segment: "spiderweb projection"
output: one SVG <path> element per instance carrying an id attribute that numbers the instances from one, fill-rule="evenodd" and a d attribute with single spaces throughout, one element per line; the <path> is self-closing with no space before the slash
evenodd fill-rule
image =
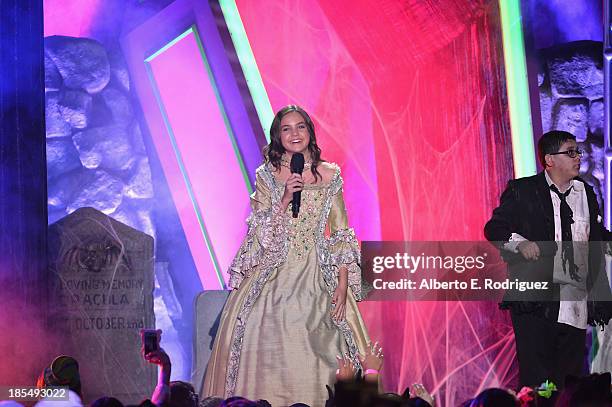
<path id="1" fill-rule="evenodd" d="M 344 192 L 351 223 L 361 240 L 482 240 L 482 229 L 508 179 L 513 176 L 499 13 L 497 1 L 446 0 L 318 1 L 237 0 L 238 8 L 274 111 L 288 103 L 300 104 L 315 117 L 318 140 L 326 159 L 342 165 L 345 183 Z M 379 340 L 385 349 L 384 385 L 388 391 L 400 391 L 415 382 L 422 382 L 436 394 L 442 405 L 456 405 L 489 386 L 515 384 L 517 372 L 513 336 L 508 316 L 497 309 L 496 303 L 462 302 L 363 302 L 360 307 L 372 338 Z"/>

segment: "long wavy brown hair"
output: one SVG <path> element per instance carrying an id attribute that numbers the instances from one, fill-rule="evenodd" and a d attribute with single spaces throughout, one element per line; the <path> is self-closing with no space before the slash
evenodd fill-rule
<path id="1" fill-rule="evenodd" d="M 315 178 L 315 182 L 322 177 L 317 168 L 320 163 L 326 161 L 321 158 L 321 151 L 316 142 L 316 138 L 315 134 L 314 125 L 310 117 L 304 109 L 296 105 L 287 105 L 277 112 L 272 122 L 270 130 L 270 143 L 263 149 L 264 161 L 271 163 L 276 170 L 280 170 L 282 157 L 285 152 L 285 149 L 282 144 L 280 134 L 280 126 L 282 118 L 286 115 L 292 112 L 297 112 L 303 117 L 310 137 L 308 148 L 311 159 L 311 172 Z"/>

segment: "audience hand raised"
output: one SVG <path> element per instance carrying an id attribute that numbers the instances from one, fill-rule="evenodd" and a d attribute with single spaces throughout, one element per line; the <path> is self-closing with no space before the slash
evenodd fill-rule
<path id="1" fill-rule="evenodd" d="M 413 395 L 422 399 L 428 403 L 433 407 L 435 407 L 435 401 L 434 396 L 431 395 L 426 389 L 423 384 L 418 383 L 414 383 L 412 387 L 412 395 Z"/>
<path id="2" fill-rule="evenodd" d="M 336 356 L 337 361 L 338 365 L 338 369 L 336 372 L 336 381 L 345 381 L 354 380 L 355 376 L 357 370 L 347 354 L 342 357 L 340 356 Z"/>
<path id="3" fill-rule="evenodd" d="M 368 370 L 374 370 L 378 371 L 382 368 L 384 356 L 382 352 L 382 347 L 376 342 L 373 344 L 370 342 L 367 347 L 365 356 L 363 357 L 360 355 L 358 356 L 364 370 L 364 374 L 368 374 L 365 372 Z"/>

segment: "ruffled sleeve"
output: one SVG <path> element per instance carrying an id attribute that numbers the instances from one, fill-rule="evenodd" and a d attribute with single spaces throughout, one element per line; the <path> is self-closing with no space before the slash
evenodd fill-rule
<path id="1" fill-rule="evenodd" d="M 334 266 L 337 276 L 337 271 L 340 266 L 345 265 L 348 270 L 348 284 L 352 291 L 356 300 L 360 301 L 365 297 L 362 288 L 360 248 L 353 229 L 348 227 L 348 222 L 342 189 L 342 180 L 338 174 L 337 188 L 332 197 L 332 201 L 328 221 L 328 225 L 330 233 L 328 241 L 330 254 L 330 263 Z"/>
<path id="2" fill-rule="evenodd" d="M 255 192 L 250 196 L 250 202 L 252 213 L 247 219 L 248 231 L 229 269 L 230 278 L 229 283 L 230 288 L 238 288 L 244 278 L 248 278 L 260 266 L 272 266 L 283 261 L 286 256 L 287 227 L 288 221 L 286 214 L 281 209 L 280 200 L 274 198 L 271 189 L 271 180 L 265 176 L 262 166 L 257 172 Z"/>

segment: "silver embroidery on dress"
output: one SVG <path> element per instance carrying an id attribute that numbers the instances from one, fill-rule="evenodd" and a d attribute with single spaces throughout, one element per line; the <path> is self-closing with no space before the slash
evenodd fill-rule
<path id="1" fill-rule="evenodd" d="M 271 193 L 271 209 L 253 212 L 247 220 L 249 226 L 247 234 L 239 250 L 230 267 L 230 287 L 238 287 L 244 278 L 250 277 L 254 268 L 259 267 L 260 271 L 252 285 L 239 311 L 233 333 L 227 369 L 225 397 L 228 398 L 234 395 L 239 367 L 241 350 L 245 332 L 246 322 L 253 306 L 272 271 L 286 261 L 289 245 L 296 245 L 298 255 L 304 251 L 310 243 L 315 243 L 322 273 L 329 295 L 332 296 L 337 286 L 337 270 L 340 265 L 346 265 L 348 269 L 349 285 L 357 301 L 362 300 L 360 258 L 359 246 L 353 230 L 349 228 L 336 231 L 329 239 L 325 237 L 325 230 L 334 195 L 340 192 L 343 184 L 338 165 L 333 164 L 335 173 L 325 194 L 323 209 L 317 223 L 312 225 L 312 239 L 302 239 L 298 242 L 294 242 L 295 236 L 289 236 L 292 219 L 288 213 L 280 211 L 280 202 L 283 192 L 282 185 L 277 183 L 268 165 L 264 164 L 257 169 L 257 173 L 267 185 Z M 358 351 L 352 331 L 347 321 L 333 322 L 344 337 L 352 361 L 358 368 L 362 368 L 358 358 Z M 306 203 L 305 210 L 309 209 Z"/>
<path id="2" fill-rule="evenodd" d="M 225 397 L 232 397 L 235 390 L 242 346 L 247 318 L 267 279 L 272 271 L 286 260 L 288 246 L 286 236 L 287 218 L 280 208 L 281 195 L 274 185 L 273 175 L 263 165 L 259 167 L 257 171 L 271 191 L 271 208 L 265 211 L 260 211 L 256 216 L 261 222 L 254 220 L 253 225 L 265 225 L 257 230 L 251 230 L 246 234 L 257 234 L 261 239 L 261 246 L 266 249 L 260 252 L 261 258 L 258 265 L 261 269 L 256 281 L 252 284 L 238 314 L 236 324 L 234 328 L 227 369 Z"/>
<path id="3" fill-rule="evenodd" d="M 348 276 L 349 284 L 357 301 L 361 300 L 361 282 L 360 253 L 358 243 L 355 237 L 353 229 L 349 228 L 336 231 L 329 239 L 325 237 L 325 230 L 332 204 L 334 195 L 341 193 L 343 182 L 340 172 L 340 168 L 334 164 L 335 173 L 331 181 L 324 207 L 319 223 L 319 230 L 317 234 L 317 249 L 321 271 L 329 293 L 332 297 L 338 283 L 338 267 L 343 264 L 348 267 Z M 333 321 L 344 337 L 348 350 L 349 356 L 354 364 L 358 369 L 362 369 L 358 356 L 358 349 L 354 340 L 353 333 L 346 319 L 338 323 Z M 344 240 L 352 236 L 352 240 L 349 242 L 348 249 L 344 248 L 333 256 L 331 250 L 344 236 Z M 356 263 L 334 263 L 333 259 L 355 259 Z"/>

